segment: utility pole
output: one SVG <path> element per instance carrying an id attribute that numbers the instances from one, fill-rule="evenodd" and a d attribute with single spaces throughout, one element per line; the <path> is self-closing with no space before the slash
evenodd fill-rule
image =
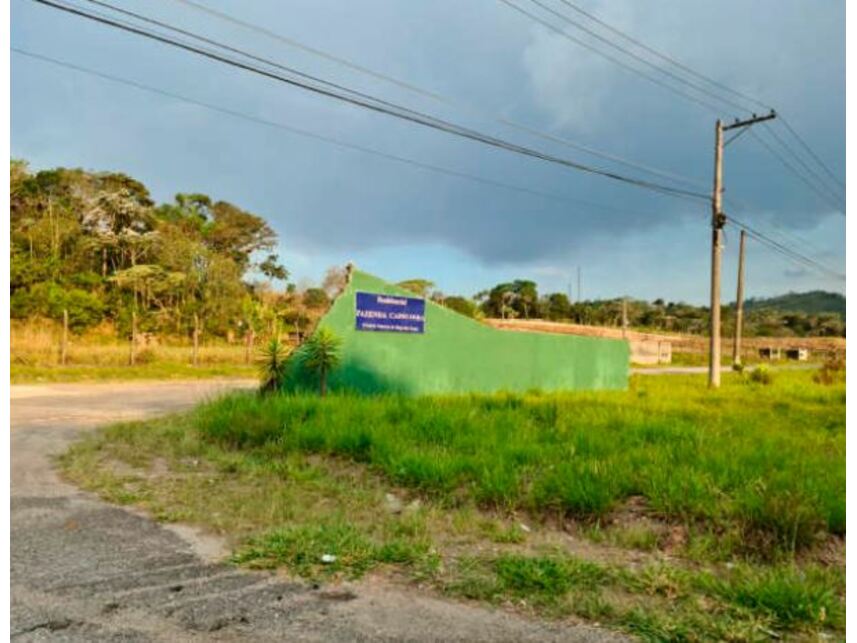
<path id="1" fill-rule="evenodd" d="M 710 301 L 710 346 L 709 369 L 709 387 L 716 388 L 720 386 L 720 356 L 721 352 L 720 329 L 720 286 L 721 280 L 722 230 L 725 223 L 725 217 L 722 211 L 722 165 L 723 143 L 723 124 L 718 118 L 715 129 L 715 156 L 714 183 L 712 195 L 712 239 Z"/>
<path id="2" fill-rule="evenodd" d="M 760 116 L 753 114 L 752 118 L 742 121 L 737 120 L 726 126 L 718 119 L 715 126 L 715 153 L 714 184 L 712 194 L 712 236 L 710 302 L 710 342 L 709 365 L 709 388 L 716 388 L 720 387 L 721 351 L 720 295 L 721 281 L 722 236 L 726 220 L 722 207 L 723 181 L 723 149 L 734 137 L 724 144 L 723 135 L 725 131 L 746 128 L 756 123 L 773 119 L 777 116 L 773 109 L 768 115 Z"/>
<path id="3" fill-rule="evenodd" d="M 744 276 L 745 246 L 746 231 L 742 229 L 740 233 L 739 254 L 737 284 L 735 328 L 733 346 L 733 366 L 739 366 L 741 363 L 741 347 L 743 316 Z"/>
<path id="4" fill-rule="evenodd" d="M 579 265 L 577 268 L 577 301 L 581 304 L 583 300 L 582 296 L 581 283 L 581 269 Z"/>

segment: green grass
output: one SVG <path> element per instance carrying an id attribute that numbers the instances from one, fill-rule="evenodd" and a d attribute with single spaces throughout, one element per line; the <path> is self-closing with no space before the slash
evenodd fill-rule
<path id="1" fill-rule="evenodd" d="M 228 539 L 234 564 L 258 568 L 281 568 L 303 578 L 324 581 L 378 574 L 431 591 L 552 618 L 577 617 L 620 629 L 646 640 L 758 640 L 775 636 L 843 635 L 845 628 L 844 579 L 844 553 L 844 384 L 815 384 L 811 372 L 777 372 L 771 385 L 752 384 L 731 373 L 718 393 L 707 392 L 703 376 L 635 377 L 628 392 L 471 396 L 422 399 L 232 395 L 180 416 L 114 426 L 86 436 L 59 460 L 67 478 L 113 502 L 138 506 L 160 520 L 189 522 Z M 390 509 L 390 492 L 401 501 Z"/>
<path id="2" fill-rule="evenodd" d="M 312 396 L 259 397 L 248 394 L 233 395 L 200 408 L 195 419 L 203 437 L 227 449 L 245 452 L 263 450 L 271 458 L 299 452 L 331 455 L 366 464 L 392 482 L 451 504 L 465 498 L 485 507 L 520 510 L 587 521 L 602 521 L 631 497 L 644 497 L 649 511 L 658 518 L 686 526 L 694 533 L 716 532 L 733 536 L 734 545 L 756 555 L 790 554 L 812 545 L 818 532 L 842 535 L 845 529 L 845 386 L 826 387 L 814 383 L 809 372 L 776 372 L 774 386 L 757 385 L 737 376 L 727 376 L 722 390 L 709 393 L 699 376 L 634 379 L 630 391 L 622 392 L 412 398 L 334 396 L 324 401 Z"/>
<path id="3" fill-rule="evenodd" d="M 204 364 L 197 367 L 184 363 L 157 362 L 132 366 L 99 366 L 81 365 L 59 366 L 31 366 L 12 363 L 10 370 L 11 384 L 49 383 L 156 379 L 160 380 L 223 377 L 245 377 L 254 378 L 258 376 L 258 368 L 252 365 L 236 364 Z"/>

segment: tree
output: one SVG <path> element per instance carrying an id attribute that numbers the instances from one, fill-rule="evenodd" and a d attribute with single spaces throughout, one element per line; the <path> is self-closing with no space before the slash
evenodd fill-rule
<path id="1" fill-rule="evenodd" d="M 550 293 L 545 299 L 543 303 L 543 314 L 547 319 L 554 320 L 563 320 L 571 318 L 571 305 L 567 295 L 563 293 Z"/>
<path id="2" fill-rule="evenodd" d="M 324 397 L 327 391 L 327 378 L 329 373 L 338 366 L 340 359 L 341 340 L 333 331 L 326 327 L 322 327 L 304 344 L 306 352 L 305 366 L 318 374 L 320 395 Z"/>
<path id="3" fill-rule="evenodd" d="M 411 279 L 400 282 L 397 285 L 423 298 L 428 297 L 429 292 L 434 288 L 435 284 L 429 280 L 416 278 L 418 279 Z"/>
<path id="4" fill-rule="evenodd" d="M 344 289 L 347 284 L 348 274 L 346 269 L 334 266 L 326 271 L 322 286 L 324 290 L 331 299 L 339 295 Z"/>
<path id="5" fill-rule="evenodd" d="M 279 257 L 275 254 L 271 254 L 266 257 L 266 259 L 259 263 L 257 267 L 268 279 L 284 281 L 288 279 L 289 275 L 288 271 L 283 265 L 279 263 Z"/>
<path id="6" fill-rule="evenodd" d="M 304 305 L 309 308 L 319 309 L 326 307 L 329 303 L 329 299 L 327 293 L 322 288 L 309 288 L 304 292 L 302 300 Z"/>
<path id="7" fill-rule="evenodd" d="M 512 282 L 498 284 L 488 292 L 487 296 L 483 296 L 482 311 L 489 317 L 497 317 L 506 318 L 522 316 L 526 318 L 538 315 L 537 305 L 538 299 L 537 285 L 533 282 L 526 280 L 516 280 Z"/>
<path id="8" fill-rule="evenodd" d="M 475 318 L 478 310 L 477 305 L 472 301 L 466 298 L 459 296 L 452 296 L 444 298 L 443 303 L 444 306 L 461 314 L 471 318 Z"/>
<path id="9" fill-rule="evenodd" d="M 105 318 L 120 325 L 132 306 L 150 330 L 188 333 L 194 313 L 204 317 L 207 330 L 224 335 L 244 321 L 243 300 L 255 296 L 252 285 L 244 280 L 250 268 L 257 268 L 270 279 L 285 279 L 289 273 L 269 251 L 275 247 L 276 236 L 265 220 L 225 201 L 216 201 L 203 194 L 177 194 L 172 202 L 156 206 L 144 184 L 122 173 L 60 168 L 31 173 L 24 161 L 13 160 L 10 169 L 10 293 L 14 302 L 10 312 L 15 317 L 54 316 L 61 299 L 70 297 L 72 324 L 78 328 Z M 261 260 L 255 255 L 268 252 Z"/>

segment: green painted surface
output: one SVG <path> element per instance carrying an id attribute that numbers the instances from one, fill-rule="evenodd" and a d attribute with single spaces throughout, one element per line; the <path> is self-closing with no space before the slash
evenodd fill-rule
<path id="1" fill-rule="evenodd" d="M 359 331 L 355 329 L 355 295 L 356 291 L 404 296 L 413 294 L 365 273 L 355 271 L 349 284 L 318 325 L 328 327 L 342 339 L 342 364 L 328 376 L 330 391 L 349 390 L 366 393 L 393 392 L 419 394 L 578 389 L 626 389 L 628 380 L 629 350 L 626 341 L 544 333 L 527 333 L 494 329 L 427 300 L 425 334 Z M 285 390 L 317 388 L 317 377 L 302 366 L 303 352 L 299 347 L 290 359 L 288 373 L 284 382 Z"/>

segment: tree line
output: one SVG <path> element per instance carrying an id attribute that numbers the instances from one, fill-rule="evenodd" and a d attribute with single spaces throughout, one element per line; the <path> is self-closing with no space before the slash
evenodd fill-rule
<path id="1" fill-rule="evenodd" d="M 710 319 L 708 307 L 678 302 L 666 302 L 662 299 L 651 301 L 618 298 L 572 302 L 566 293 L 558 292 L 540 294 L 536 283 L 529 280 L 517 280 L 502 283 L 478 293 L 471 298 L 445 295 L 434 289 L 433 282 L 423 279 L 411 279 L 398 284 L 403 287 L 473 318 L 537 319 L 600 326 L 622 326 L 624 313 L 629 327 L 644 330 L 699 334 L 707 334 Z M 775 298 L 748 300 L 744 316 L 744 334 L 748 336 L 845 336 L 845 320 L 839 309 L 844 309 L 844 298 L 833 293 L 812 292 Z M 734 330 L 735 304 L 722 308 L 723 333 L 729 334 Z M 829 310 L 821 310 L 820 300 L 825 301 Z M 782 309 L 783 303 L 797 310 Z M 798 310 L 805 305 L 808 311 Z"/>
<path id="2" fill-rule="evenodd" d="M 134 314 L 139 331 L 190 336 L 197 320 L 202 320 L 204 333 L 227 337 L 238 334 L 287 331 L 301 334 L 322 314 L 344 283 L 344 270 L 331 268 L 320 286 L 299 291 L 275 252 L 278 236 L 264 219 L 233 204 L 198 193 L 178 193 L 171 202 L 156 204 L 143 183 L 122 173 L 61 168 L 32 172 L 25 161 L 12 159 L 10 181 L 10 317 L 17 319 L 41 317 L 60 320 L 67 311 L 70 327 L 77 332 L 105 321 L 112 322 L 121 334 L 128 334 Z M 471 297 L 439 293 L 429 279 L 410 279 L 399 285 L 469 317 L 540 319 L 616 327 L 623 323 L 623 299 L 572 302 L 564 292 L 539 293 L 536 282 L 521 279 L 498 284 Z M 808 293 L 775 300 L 777 304 L 806 302 L 807 311 L 788 311 L 765 305 L 765 300 L 750 300 L 745 315 L 745 335 L 844 336 L 845 315 L 821 310 L 830 301 L 844 309 L 844 298 L 830 293 Z M 652 302 L 631 299 L 625 303 L 628 325 L 634 328 L 704 334 L 708 326 L 708 308 L 658 299 Z M 725 307 L 723 332 L 730 332 L 735 307 Z"/>
<path id="3" fill-rule="evenodd" d="M 11 318 L 44 317 L 59 320 L 67 310 L 71 330 L 80 331 L 106 320 L 114 323 L 120 332 L 128 333 L 131 314 L 135 314 L 140 331 L 185 335 L 193 332 L 194 318 L 203 320 L 205 332 L 221 336 L 276 327 L 301 330 L 329 302 L 329 293 L 320 287 L 298 292 L 274 251 L 278 236 L 264 219 L 233 204 L 196 193 L 178 193 L 172 202 L 156 204 L 143 183 L 122 173 L 61 168 L 32 172 L 25 161 L 12 160 L 10 182 L 10 255 Z M 335 273 L 328 275 L 328 287 L 334 287 L 341 276 Z"/>

